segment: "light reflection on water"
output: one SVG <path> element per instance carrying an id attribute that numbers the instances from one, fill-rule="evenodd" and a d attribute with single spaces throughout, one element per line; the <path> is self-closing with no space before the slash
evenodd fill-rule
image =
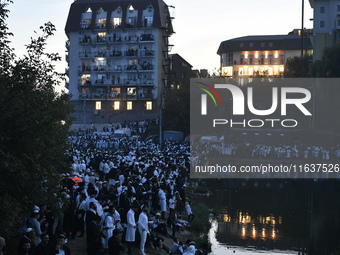
<path id="1" fill-rule="evenodd" d="M 280 255 L 288 255 L 292 254 L 296 255 L 297 253 L 296 251 L 292 251 L 270 250 L 272 251 L 258 250 L 257 249 L 250 247 L 243 247 L 224 244 L 221 244 L 216 238 L 216 234 L 218 231 L 218 222 L 215 220 L 211 220 L 211 228 L 209 232 L 209 239 L 212 246 L 211 248 L 212 250 L 211 255 L 240 254 L 244 254 L 261 255 L 265 254 L 265 255 L 269 254 Z M 242 227 L 242 231 L 241 235 L 245 237 L 246 235 L 246 227 L 244 224 Z M 256 237 L 256 229 L 254 225 L 252 228 L 252 234 L 255 239 Z M 275 238 L 276 236 L 275 230 L 274 227 L 271 234 L 271 238 Z M 265 229 L 262 229 L 262 231 L 261 235 L 265 238 L 266 233 Z"/>

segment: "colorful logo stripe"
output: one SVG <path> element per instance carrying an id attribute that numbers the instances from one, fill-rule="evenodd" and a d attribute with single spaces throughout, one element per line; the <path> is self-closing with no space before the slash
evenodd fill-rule
<path id="1" fill-rule="evenodd" d="M 217 97 L 222 107 L 223 105 L 221 99 L 219 95 L 215 89 L 211 86 L 207 84 L 199 82 L 196 82 L 203 85 L 208 88 L 212 91 L 214 92 L 214 93 Z M 213 100 L 215 104 L 216 107 L 217 105 L 217 104 L 215 99 L 211 93 L 207 90 L 202 88 L 198 88 L 204 91 L 208 94 L 210 95 L 210 96 Z"/>

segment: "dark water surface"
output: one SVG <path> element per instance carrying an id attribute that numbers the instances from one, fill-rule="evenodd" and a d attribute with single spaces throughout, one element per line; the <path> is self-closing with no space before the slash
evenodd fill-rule
<path id="1" fill-rule="evenodd" d="M 212 228 L 210 232 L 210 239 L 213 246 L 213 255 L 221 254 L 245 252 L 252 254 L 264 253 L 275 254 L 326 254 L 336 253 L 340 251 L 340 182 L 336 180 L 259 180 L 252 179 L 245 180 L 205 180 L 206 184 L 212 192 L 209 196 L 200 198 L 214 211 L 215 216 L 212 221 Z"/>

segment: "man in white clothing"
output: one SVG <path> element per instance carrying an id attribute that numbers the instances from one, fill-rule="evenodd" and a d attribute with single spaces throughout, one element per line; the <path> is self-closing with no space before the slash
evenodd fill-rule
<path id="1" fill-rule="evenodd" d="M 141 255 L 145 255 L 144 249 L 147 237 L 148 233 L 149 235 L 148 220 L 148 215 L 147 217 L 148 207 L 145 205 L 143 205 L 141 214 L 139 215 L 138 226 L 141 239 L 140 246 L 140 253 Z"/>
<path id="2" fill-rule="evenodd" d="M 162 215 L 161 214 L 161 219 L 165 220 L 163 219 L 165 219 L 166 205 L 166 195 L 164 191 L 165 190 L 159 189 L 159 192 L 158 192 L 160 204 Z"/>
<path id="3" fill-rule="evenodd" d="M 127 224 L 125 240 L 128 244 L 128 254 L 132 254 L 131 247 L 133 242 L 135 242 L 135 237 L 136 227 L 135 216 L 134 218 L 135 213 L 138 209 L 138 206 L 135 202 L 131 207 L 127 214 Z"/>

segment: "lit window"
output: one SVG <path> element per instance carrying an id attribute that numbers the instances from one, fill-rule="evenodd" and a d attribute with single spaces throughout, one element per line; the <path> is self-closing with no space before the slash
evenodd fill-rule
<path id="1" fill-rule="evenodd" d="M 101 101 L 96 101 L 95 108 L 95 110 L 101 110 Z"/>
<path id="2" fill-rule="evenodd" d="M 81 76 L 81 85 L 90 85 L 91 83 L 91 75 L 89 74 L 85 74 Z"/>
<path id="3" fill-rule="evenodd" d="M 119 110 L 120 108 L 120 101 L 114 101 L 113 109 L 115 110 Z"/>
<path id="4" fill-rule="evenodd" d="M 97 26 L 101 28 L 105 28 L 106 26 L 106 18 L 99 18 L 97 24 Z"/>
<path id="5" fill-rule="evenodd" d="M 175 87 L 174 83 L 173 85 L 172 83 L 170 87 L 172 88 L 170 89 L 172 89 L 176 88 Z"/>
<path id="6" fill-rule="evenodd" d="M 113 19 L 113 28 L 119 27 L 121 25 L 122 19 L 120 17 L 116 17 L 114 18 Z"/>
<path id="7" fill-rule="evenodd" d="M 146 110 L 152 110 L 152 102 L 151 101 L 147 101 L 146 104 Z"/>
<path id="8" fill-rule="evenodd" d="M 180 85 L 177 85 L 177 89 L 180 89 Z"/>
<path id="9" fill-rule="evenodd" d="M 132 110 L 132 101 L 127 101 L 127 110 Z"/>
<path id="10" fill-rule="evenodd" d="M 91 8 L 89 7 L 86 12 L 92 12 Z"/>

